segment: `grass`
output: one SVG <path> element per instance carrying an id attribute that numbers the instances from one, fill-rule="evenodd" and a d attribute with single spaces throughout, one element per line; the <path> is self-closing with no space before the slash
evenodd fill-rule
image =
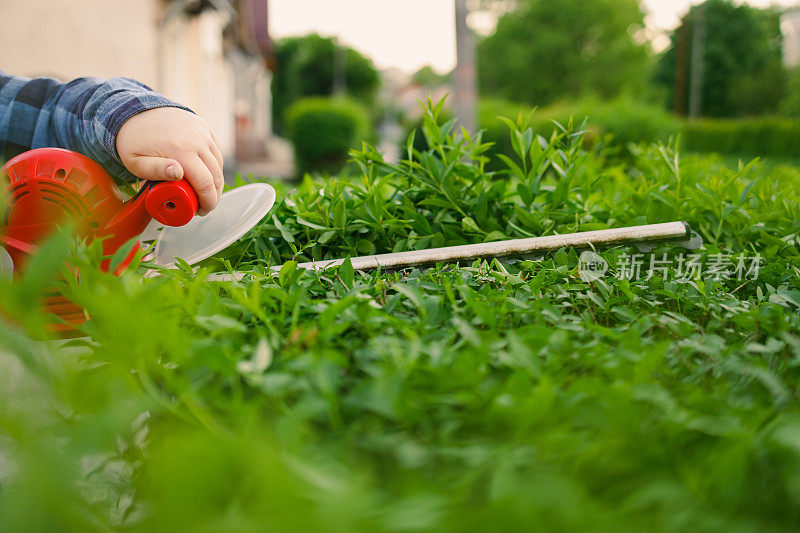
<path id="1" fill-rule="evenodd" d="M 800 283 L 799 279 L 800 173 L 791 166 L 729 165 L 719 159 L 697 156 L 682 159 L 667 146 L 640 146 L 625 164 L 582 149 L 579 134 L 569 125 L 548 140 L 532 135 L 524 118 L 507 125 L 518 157 L 504 161 L 506 173 L 486 172 L 486 145 L 438 122 L 439 106 L 430 106 L 424 122 L 429 149 L 393 165 L 368 145 L 352 154 L 363 180 L 305 181 L 294 190 L 282 190 L 272 216 L 195 276 L 184 270 L 145 280 L 134 270 L 118 278 L 97 272 L 97 247 L 75 247 L 63 236 L 45 246 L 23 278 L 0 286 L 4 310 L 19 322 L 0 331 L 3 370 L 0 391 L 0 520 L 3 530 L 177 530 L 387 530 L 542 529 L 743 530 L 789 529 L 800 520 Z M 347 262 L 336 271 L 309 274 L 296 269 L 295 261 L 610 227 L 687 219 L 707 242 L 698 259 L 708 264 L 719 253 L 761 257 L 758 279 L 681 278 L 673 267 L 645 280 L 614 277 L 629 249 L 617 247 L 600 253 L 612 267 L 608 276 L 587 284 L 578 277 L 578 254 L 565 248 L 538 261 L 488 262 L 397 272 L 356 273 Z M 32 341 L 47 320 L 36 308 L 36 295 L 55 284 L 89 311 L 88 338 L 64 343 Z M 207 271 L 227 268 L 247 269 L 252 275 L 241 283 L 205 281 Z M 666 246 L 651 253 L 677 262 L 682 250 Z M 80 268 L 79 279 L 61 266 L 67 260 Z M 267 273 L 266 266 L 282 263 L 279 276 Z"/>

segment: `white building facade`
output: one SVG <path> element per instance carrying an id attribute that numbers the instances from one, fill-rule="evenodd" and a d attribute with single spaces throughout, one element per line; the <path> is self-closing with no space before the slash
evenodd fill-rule
<path id="1" fill-rule="evenodd" d="M 259 49 L 255 37 L 245 34 L 253 26 L 248 18 L 260 13 L 266 18 L 266 0 L 24 0 L 0 0 L 0 12 L 6 24 L 0 35 L 0 70 L 13 74 L 31 76 L 50 76 L 65 80 L 83 76 L 107 77 L 122 76 L 134 78 L 192 109 L 210 124 L 226 159 L 232 163 L 249 156 L 242 150 L 257 151 L 258 143 L 266 141 L 270 134 L 270 73 L 265 62 L 265 50 Z M 243 144 L 241 138 L 248 138 L 248 145 Z"/>

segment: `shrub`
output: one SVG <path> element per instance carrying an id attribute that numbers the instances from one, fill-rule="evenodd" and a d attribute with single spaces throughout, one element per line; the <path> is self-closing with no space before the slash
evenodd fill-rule
<path id="1" fill-rule="evenodd" d="M 681 147 L 690 152 L 730 154 L 749 156 L 797 157 L 800 153 L 800 120 L 780 117 L 721 119 L 681 120 L 657 106 L 625 97 L 606 101 L 595 98 L 585 98 L 575 101 L 565 101 L 537 110 L 529 122 L 532 132 L 549 139 L 557 127 L 555 123 L 567 125 L 571 118 L 577 126 L 586 118 L 584 145 L 590 146 L 601 140 L 604 158 L 612 157 L 620 152 L 612 148 L 625 149 L 629 144 L 664 142 L 681 133 Z M 530 112 L 531 108 L 525 105 L 496 99 L 482 99 L 478 105 L 478 126 L 484 130 L 483 141 L 493 143 L 487 168 L 496 170 L 504 166 L 495 156 L 499 154 L 512 157 L 513 153 L 507 126 L 498 117 L 516 117 Z M 414 147 L 420 151 L 426 148 L 425 139 L 418 131 Z M 453 116 L 444 110 L 441 118 L 448 120 Z M 408 132 L 421 125 L 418 121 L 407 128 Z"/>
<path id="2" fill-rule="evenodd" d="M 343 99 L 316 97 L 302 100 L 291 106 L 287 113 L 288 136 L 294 147 L 298 173 L 314 171 L 333 172 L 339 171 L 347 161 L 348 151 L 368 136 L 370 125 L 368 115 L 364 108 L 355 102 Z"/>
<path id="3" fill-rule="evenodd" d="M 693 159 L 688 159 L 675 168 L 671 145 L 642 145 L 640 150 L 631 150 L 625 162 L 611 161 L 602 143 L 585 152 L 580 134 L 560 130 L 545 141 L 536 140 L 529 120 L 507 135 L 517 138 L 515 153 L 503 162 L 508 172 L 501 174 L 486 173 L 487 143 L 463 139 L 452 122 L 442 120 L 442 109 L 437 105 L 426 112 L 419 137 L 424 137 L 431 146 L 396 164 L 386 162 L 374 147 L 351 152 L 360 168 L 363 180 L 306 180 L 290 193 L 290 201 L 280 204 L 275 212 L 279 225 L 270 220 L 261 226 L 262 236 L 227 253 L 235 261 L 259 249 L 253 260 L 320 260 L 373 253 L 394 252 L 501 239 L 529 237 L 552 231 L 556 233 L 687 219 L 709 244 L 723 240 L 738 251 L 790 243 L 800 214 L 793 211 L 799 185 L 796 169 L 773 170 L 764 182 L 754 182 L 748 166 L 735 171 L 723 167 L 718 156 L 702 156 L 702 168 L 693 168 Z M 748 209 L 758 211 L 758 221 L 733 208 L 748 199 Z M 764 237 L 772 223 L 781 226 L 781 232 Z M 774 192 L 779 190 L 789 203 L 775 203 Z"/>
<path id="4" fill-rule="evenodd" d="M 666 141 L 679 131 L 679 122 L 673 117 L 656 106 L 625 97 L 609 101 L 605 101 L 594 98 L 585 98 L 577 101 L 563 102 L 535 111 L 530 123 L 533 133 L 549 138 L 557 128 L 555 123 L 566 125 L 572 120 L 577 126 L 586 119 L 584 142 L 588 147 L 602 138 L 605 145 L 624 147 L 631 143 Z M 509 156 L 513 154 L 507 127 L 498 117 L 515 117 L 529 113 L 531 108 L 520 104 L 498 100 L 481 100 L 478 110 L 480 128 L 485 130 L 483 140 L 494 143 L 493 152 Z M 496 168 L 500 163 L 493 160 L 489 168 Z"/>
<path id="5" fill-rule="evenodd" d="M 479 100 L 477 110 L 477 120 L 479 129 L 483 131 L 482 140 L 493 144 L 488 153 L 490 160 L 486 168 L 494 171 L 503 165 L 493 156 L 497 154 L 512 156 L 513 152 L 509 136 L 509 127 L 498 117 L 504 117 L 515 119 L 520 115 L 524 116 L 531 112 L 532 108 L 526 105 L 499 99 L 488 98 Z M 418 120 L 406 124 L 403 140 L 403 149 L 405 149 L 405 141 L 412 132 L 416 130 L 413 147 L 421 152 L 429 148 L 422 127 L 423 120 L 421 116 Z M 531 118 L 532 130 L 537 133 L 549 137 L 555 128 L 554 123 L 536 112 Z M 438 119 L 442 123 L 450 121 L 454 118 L 450 110 L 446 108 L 441 110 Z"/>
<path id="6" fill-rule="evenodd" d="M 565 125 L 571 117 L 578 123 L 586 117 L 589 143 L 602 136 L 605 145 L 626 146 L 630 143 L 666 142 L 671 136 L 681 133 L 681 146 L 688 151 L 706 153 L 712 152 L 750 156 L 768 156 L 797 157 L 800 153 L 800 120 L 774 117 L 722 119 L 681 120 L 655 106 L 628 98 L 605 101 L 594 98 L 586 98 L 572 102 L 562 102 L 537 111 L 532 126 L 533 131 L 546 137 L 551 135 L 555 127 L 552 120 Z M 479 114 L 481 127 L 486 129 L 484 140 L 496 142 L 497 152 L 508 155 L 511 148 L 506 127 L 496 116 L 515 116 L 526 111 L 525 107 L 506 102 L 486 101 L 481 103 Z"/>
<path id="7" fill-rule="evenodd" d="M 509 134 L 509 128 L 499 117 L 506 117 L 514 119 L 519 116 L 528 114 L 532 108 L 526 105 L 498 99 L 482 99 L 479 103 L 477 111 L 479 127 L 484 130 L 483 141 L 494 143 L 491 150 L 492 154 L 500 154 L 510 157 L 514 154 Z M 534 132 L 548 137 L 556 126 L 538 112 L 533 115 L 531 128 Z M 495 170 L 503 167 L 502 163 L 497 157 L 491 157 L 487 168 Z"/>
<path id="8" fill-rule="evenodd" d="M 351 48 L 344 46 L 335 39 L 322 37 L 316 34 L 284 39 L 277 42 L 275 48 L 275 57 L 278 67 L 274 73 L 272 81 L 273 127 L 278 134 L 286 134 L 285 114 L 294 103 L 304 98 L 319 96 L 332 96 L 335 90 L 334 83 L 335 76 L 341 76 L 344 90 L 347 96 L 370 108 L 374 106 L 377 92 L 380 85 L 380 76 L 372 61 Z M 343 72 L 337 72 L 337 63 L 341 64 Z"/>
<path id="9" fill-rule="evenodd" d="M 680 125 L 677 119 L 657 106 L 626 97 L 622 97 L 611 101 L 603 101 L 593 98 L 584 99 L 560 113 L 562 117 L 569 111 L 577 119 L 587 117 L 590 125 L 595 127 L 603 134 L 611 134 L 613 144 L 625 145 L 629 143 L 654 142 L 664 142 L 677 133 Z"/>
<path id="10" fill-rule="evenodd" d="M 717 152 L 725 154 L 736 154 L 758 156 L 780 156 L 797 157 L 800 153 L 800 121 L 785 118 L 766 117 L 762 118 L 727 120 L 716 120 L 710 119 L 687 121 L 682 125 L 682 147 L 688 151 L 705 152 Z"/>

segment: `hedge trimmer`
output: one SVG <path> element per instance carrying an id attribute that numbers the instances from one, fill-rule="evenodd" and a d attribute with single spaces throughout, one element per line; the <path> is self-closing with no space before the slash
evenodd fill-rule
<path id="1" fill-rule="evenodd" d="M 184 257 L 193 263 L 211 256 L 233 243 L 262 219 L 274 204 L 275 190 L 267 184 L 249 184 L 223 194 L 216 209 L 204 217 L 195 217 L 198 207 L 198 199 L 190 184 L 184 179 L 174 182 L 145 182 L 134 197 L 124 203 L 112 179 L 100 165 L 81 154 L 59 148 L 40 148 L 23 153 L 7 162 L 2 168 L 7 205 L 0 222 L 0 272 L 9 275 L 23 271 L 32 255 L 36 254 L 41 243 L 65 224 L 72 224 L 77 235 L 89 241 L 102 238 L 103 260 L 100 267 L 107 271 L 112 267 L 111 257 L 122 257 L 118 264 L 113 264 L 113 272 L 118 275 L 126 269 L 141 248 L 138 240 L 153 219 L 168 230 L 161 231 L 155 248 L 157 264 L 170 266 L 176 257 Z M 83 310 L 57 293 L 43 295 L 43 305 L 64 322 L 51 327 L 56 332 L 69 332 L 73 326 L 82 324 L 87 318 Z"/>
<path id="2" fill-rule="evenodd" d="M 537 257 L 544 253 L 557 250 L 562 247 L 591 248 L 621 244 L 634 244 L 642 250 L 647 250 L 659 243 L 671 242 L 690 249 L 698 249 L 702 243 L 700 236 L 695 233 L 686 222 L 670 222 L 664 223 L 537 237 L 506 240 L 475 244 L 460 245 L 420 250 L 355 257 L 350 258 L 353 269 L 362 271 L 379 268 L 383 270 L 393 270 L 421 266 L 429 266 L 438 263 L 450 263 L 480 259 L 511 257 Z M 322 270 L 341 265 L 347 258 L 334 259 L 299 263 L 298 268 L 310 270 Z M 212 274 L 209 279 L 218 281 L 233 280 L 241 280 L 248 272 L 234 272 L 232 273 Z M 279 271 L 282 265 L 272 267 L 272 271 Z"/>
<path id="3" fill-rule="evenodd" d="M 97 163 L 82 155 L 58 148 L 43 148 L 22 153 L 3 166 L 8 204 L 0 224 L 0 272 L 9 275 L 23 271 L 29 258 L 36 254 L 41 243 L 65 223 L 73 223 L 78 235 L 88 240 L 101 239 L 104 256 L 101 269 L 111 269 L 110 256 L 122 257 L 112 270 L 118 275 L 128 266 L 140 249 L 139 240 L 155 240 L 151 262 L 162 267 L 174 267 L 178 258 L 191 265 L 212 256 L 242 237 L 268 213 L 275 201 L 275 190 L 267 184 L 253 183 L 225 192 L 215 210 L 203 217 L 195 217 L 198 206 L 196 194 L 185 179 L 175 182 L 146 182 L 131 200 L 123 202 L 109 175 Z M 532 256 L 565 247 L 591 248 L 619 244 L 653 245 L 662 242 L 675 242 L 687 248 L 698 248 L 702 241 L 685 222 L 665 223 L 393 253 L 349 258 L 354 270 L 366 270 L 380 267 L 384 270 L 506 256 Z M 54 331 L 65 333 L 86 320 L 86 312 L 54 292 L 44 296 L 44 306 L 64 322 L 53 326 Z M 345 258 L 301 263 L 297 267 L 305 269 L 325 269 L 343 264 Z M 241 280 L 248 272 L 212 274 L 210 280 Z"/>

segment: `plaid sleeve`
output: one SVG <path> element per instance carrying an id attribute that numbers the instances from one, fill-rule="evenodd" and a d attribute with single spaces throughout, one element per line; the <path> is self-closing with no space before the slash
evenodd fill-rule
<path id="1" fill-rule="evenodd" d="M 98 162 L 114 177 L 129 181 L 137 180 L 123 165 L 116 149 L 117 133 L 124 122 L 137 113 L 159 107 L 176 107 L 189 110 L 136 81 L 126 78 L 113 78 L 106 80 L 91 78 L 81 78 L 65 83 L 49 78 L 31 79 L 6 75 L 0 71 L 0 151 L 5 161 L 29 149 L 44 147 L 61 147 L 79 152 Z"/>

